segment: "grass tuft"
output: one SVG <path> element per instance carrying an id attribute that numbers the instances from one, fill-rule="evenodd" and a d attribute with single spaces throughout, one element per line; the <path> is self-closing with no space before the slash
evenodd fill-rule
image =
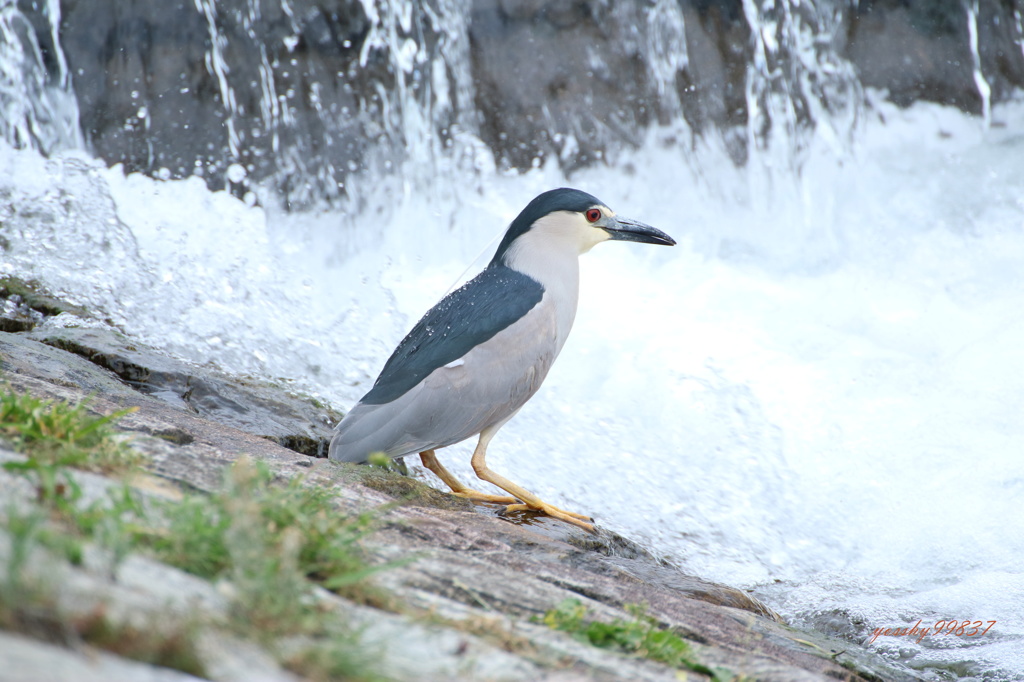
<path id="1" fill-rule="evenodd" d="M 553 629 L 570 633 L 575 639 L 593 646 L 643 658 L 707 675 L 717 682 L 731 680 L 735 678 L 729 671 L 719 668 L 712 669 L 696 661 L 693 657 L 690 645 L 678 635 L 670 630 L 660 628 L 656 620 L 647 615 L 645 607 L 637 605 L 626 605 L 626 610 L 633 616 L 631 620 L 617 619 L 609 623 L 587 619 L 587 608 L 577 599 L 567 599 L 546 613 L 540 620 Z"/>
<path id="2" fill-rule="evenodd" d="M 87 410 L 87 403 L 83 402 L 73 406 L 60 402 L 35 398 L 28 393 L 18 393 L 9 389 L 0 394 L 0 432 L 11 444 L 15 450 L 28 456 L 28 461 L 5 463 L 5 468 L 12 471 L 33 472 L 42 496 L 58 496 L 65 493 L 68 485 L 73 485 L 68 475 L 60 475 L 65 467 L 89 470 L 109 474 L 124 474 L 136 469 L 144 460 L 144 456 L 129 447 L 112 426 L 116 420 L 139 409 L 134 407 L 103 416 L 93 416 Z"/>
<path id="3" fill-rule="evenodd" d="M 370 532 L 374 516 L 367 513 L 354 518 L 343 516 L 333 506 L 329 489 L 308 487 L 300 477 L 278 486 L 265 464 L 242 458 L 228 470 L 224 489 L 208 496 L 186 498 L 181 502 L 160 505 L 167 527 L 153 532 L 146 541 L 159 559 L 202 577 L 210 579 L 224 576 L 239 560 L 239 536 L 275 556 L 290 556 L 303 577 L 336 588 L 355 583 L 373 572 L 363 562 L 358 542 Z"/>

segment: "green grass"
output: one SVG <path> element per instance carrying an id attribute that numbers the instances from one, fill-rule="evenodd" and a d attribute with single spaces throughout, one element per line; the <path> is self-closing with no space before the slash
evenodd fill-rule
<path id="1" fill-rule="evenodd" d="M 102 417 L 88 413 L 86 401 L 73 406 L 61 402 L 44 400 L 8 389 L 0 395 L 0 433 L 16 451 L 29 455 L 28 461 L 4 463 L 5 469 L 31 475 L 36 481 L 41 496 L 53 498 L 77 491 L 66 469 L 75 468 L 111 474 L 123 474 L 137 469 L 144 460 L 143 455 L 131 449 L 112 427 L 113 422 L 138 408 L 129 408 Z"/>
<path id="2" fill-rule="evenodd" d="M 92 415 L 87 409 L 87 402 L 71 405 L 57 401 L 38 399 L 26 392 L 21 394 L 9 388 L 0 393 L 0 436 L 16 451 L 27 456 L 25 460 L 4 462 L 3 470 L 26 477 L 35 487 L 37 500 L 59 523 L 37 529 L 36 538 L 39 543 L 57 551 L 74 564 L 81 563 L 83 538 L 95 536 L 114 550 L 124 534 L 105 503 L 96 503 L 85 509 L 80 508 L 82 492 L 73 472 L 74 468 L 114 475 L 125 475 L 138 470 L 146 457 L 129 447 L 125 437 L 113 428 L 115 421 L 138 408 L 131 408 L 103 416 Z M 127 507 L 138 506 L 126 491 L 109 506 L 118 508 L 118 519 Z M 16 512 L 9 508 L 7 517 L 8 525 L 19 523 Z M 81 527 L 82 532 L 68 532 L 67 523 Z"/>
<path id="3" fill-rule="evenodd" d="M 165 637 L 157 627 L 152 635 L 112 624 L 100 614 L 70 624 L 36 591 L 27 587 L 24 566 L 32 546 L 40 545 L 60 554 L 73 564 L 81 563 L 85 542 L 93 542 L 108 551 L 112 571 L 129 552 L 139 552 L 206 579 L 221 581 L 230 594 L 230 623 L 237 634 L 261 642 L 286 666 L 310 679 L 376 680 L 371 660 L 361 654 L 356 635 L 333 609 L 326 608 L 313 591 L 318 585 L 361 603 L 380 604 L 388 600 L 365 579 L 388 566 L 370 567 L 365 561 L 360 542 L 372 529 L 377 513 L 348 517 L 334 508 L 331 490 L 307 485 L 299 478 L 279 484 L 267 466 L 244 457 L 226 470 L 224 487 L 217 493 L 188 495 L 179 501 L 147 500 L 126 482 L 110 486 L 105 496 L 86 506 L 72 469 L 120 473 L 136 470 L 140 462 L 112 425 L 126 410 L 102 418 L 90 415 L 83 404 L 71 406 L 8 391 L 0 397 L 0 432 L 27 460 L 3 464 L 7 471 L 27 477 L 37 489 L 36 503 L 27 513 L 10 504 L 1 520 L 14 542 L 0 594 L 0 624 L 19 629 L 26 613 L 43 609 L 59 627 L 121 655 L 194 672 L 200 669 L 192 647 L 196 629 L 170 628 Z"/>
<path id="4" fill-rule="evenodd" d="M 371 660 L 360 652 L 358 638 L 332 610 L 325 610 L 312 591 L 317 584 L 360 602 L 374 601 L 375 590 L 364 579 L 388 566 L 367 566 L 358 542 L 370 532 L 376 516 L 369 514 L 346 518 L 330 502 L 330 490 L 306 486 L 299 477 L 283 485 L 275 483 L 267 466 L 243 457 L 227 471 L 224 489 L 207 497 L 190 497 L 181 502 L 159 505 L 166 527 L 138 534 L 136 538 L 162 561 L 209 579 L 226 579 L 231 588 L 231 616 L 236 632 L 265 644 L 288 667 L 310 679 L 376 680 Z M 301 639 L 303 646 L 279 647 L 281 638 Z"/>
<path id="5" fill-rule="evenodd" d="M 577 599 L 568 599 L 546 612 L 541 621 L 553 629 L 569 633 L 577 640 L 596 647 L 660 662 L 676 668 L 689 670 L 709 676 L 716 681 L 734 680 L 734 676 L 728 671 L 720 668 L 712 669 L 695 660 L 689 644 L 674 632 L 659 627 L 657 621 L 646 615 L 645 607 L 627 604 L 626 608 L 632 617 L 628 620 L 620 619 L 607 623 L 587 618 L 587 608 Z"/>
<path id="6" fill-rule="evenodd" d="M 299 477 L 284 485 L 275 485 L 269 470 L 263 463 L 241 460 L 229 470 L 224 489 L 207 497 L 190 497 L 181 502 L 161 505 L 169 526 L 165 532 L 155 534 L 147 540 L 161 560 L 205 578 L 213 578 L 224 574 L 233 563 L 231 542 L 238 533 L 248 534 L 255 543 L 280 551 L 288 542 L 296 542 L 295 555 L 296 566 L 306 577 L 334 588 L 356 581 L 368 573 L 358 550 L 358 541 L 367 535 L 374 517 L 368 514 L 353 518 L 338 513 L 330 503 L 331 493 L 328 489 L 307 487 Z"/>
<path id="7" fill-rule="evenodd" d="M 228 470 L 224 489 L 209 496 L 187 498 L 182 502 L 159 505 L 167 526 L 137 536 L 160 560 L 207 579 L 228 578 L 245 597 L 246 619 L 266 622 L 260 630 L 273 631 L 283 623 L 302 621 L 302 614 L 288 611 L 298 606 L 313 582 L 360 601 L 359 586 L 367 577 L 384 568 L 367 566 L 358 542 L 371 531 L 375 516 L 369 513 L 350 518 L 338 512 L 330 502 L 330 490 L 307 486 L 299 477 L 283 485 L 275 484 L 267 466 L 244 457 Z"/>

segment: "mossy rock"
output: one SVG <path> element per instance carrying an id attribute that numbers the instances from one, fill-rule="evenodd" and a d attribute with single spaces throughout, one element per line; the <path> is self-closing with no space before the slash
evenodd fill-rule
<path id="1" fill-rule="evenodd" d="M 8 299 L 14 296 L 20 297 L 23 304 L 29 308 L 38 312 L 44 316 L 55 316 L 66 311 L 80 316 L 87 316 L 86 311 L 82 308 L 62 300 L 50 294 L 37 282 L 33 280 L 25 280 L 15 277 L 2 277 L 0 281 L 0 298 Z"/>
<path id="2" fill-rule="evenodd" d="M 365 486 L 383 493 L 410 505 L 427 507 L 455 511 L 471 511 L 474 505 L 468 500 L 436 489 L 422 482 L 405 475 L 373 466 L 365 465 L 343 464 L 342 466 Z"/>

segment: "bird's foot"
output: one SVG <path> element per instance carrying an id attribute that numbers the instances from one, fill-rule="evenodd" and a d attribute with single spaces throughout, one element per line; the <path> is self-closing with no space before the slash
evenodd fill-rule
<path id="1" fill-rule="evenodd" d="M 545 503 L 541 503 L 542 506 L 536 507 L 526 504 L 520 503 L 518 504 L 510 504 L 506 509 L 507 512 L 525 511 L 542 511 L 550 514 L 551 511 L 555 511 L 561 514 L 570 516 L 580 520 L 588 521 L 592 521 L 593 517 L 561 509 L 552 505 Z"/>
<path id="2" fill-rule="evenodd" d="M 541 502 L 536 506 L 521 503 L 517 504 L 509 504 L 506 508 L 506 513 L 520 511 L 534 511 L 541 512 L 547 515 L 583 529 L 591 533 L 596 533 L 594 526 L 586 521 L 593 521 L 592 517 L 564 510 L 544 502 Z"/>
<path id="3" fill-rule="evenodd" d="M 481 502 L 502 505 L 515 505 L 520 502 L 517 498 L 509 496 L 501 496 L 485 493 L 467 488 L 452 492 L 453 495 L 467 499 L 474 502 Z"/>

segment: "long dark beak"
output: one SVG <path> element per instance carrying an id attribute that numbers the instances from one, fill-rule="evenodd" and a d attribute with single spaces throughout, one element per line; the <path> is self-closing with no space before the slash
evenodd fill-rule
<path id="1" fill-rule="evenodd" d="M 630 241 L 653 244 L 671 246 L 676 244 L 675 240 L 667 234 L 655 228 L 638 221 L 616 215 L 604 228 L 609 234 L 612 240 Z"/>

